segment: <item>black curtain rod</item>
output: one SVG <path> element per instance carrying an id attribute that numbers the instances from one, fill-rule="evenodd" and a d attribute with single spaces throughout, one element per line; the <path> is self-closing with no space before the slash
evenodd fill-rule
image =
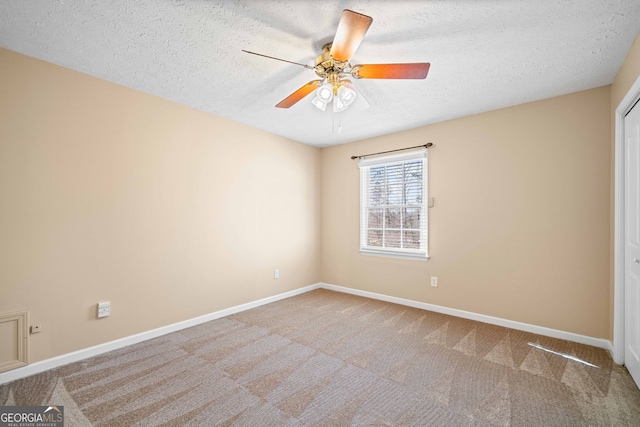
<path id="1" fill-rule="evenodd" d="M 425 148 L 430 148 L 434 144 L 430 142 L 427 144 L 404 148 L 386 151 L 376 153 L 372 153 L 363 155 L 351 156 L 351 159 L 360 159 L 369 156 L 377 155 L 400 151 L 412 149 L 424 147 Z"/>

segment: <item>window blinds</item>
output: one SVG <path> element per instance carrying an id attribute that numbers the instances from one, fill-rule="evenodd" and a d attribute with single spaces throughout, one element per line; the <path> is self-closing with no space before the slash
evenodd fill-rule
<path id="1" fill-rule="evenodd" d="M 364 159 L 359 162 L 361 182 L 361 193 L 360 208 L 361 212 L 360 231 L 360 252 L 372 254 L 427 259 L 427 218 L 427 149 L 422 150 L 389 156 Z"/>

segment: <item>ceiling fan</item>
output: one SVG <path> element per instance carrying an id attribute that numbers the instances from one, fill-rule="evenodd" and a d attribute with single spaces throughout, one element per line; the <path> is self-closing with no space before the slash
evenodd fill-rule
<path id="1" fill-rule="evenodd" d="M 302 66 L 308 69 L 312 69 L 322 79 L 312 80 L 294 92 L 275 106 L 279 108 L 289 108 L 317 89 L 316 95 L 312 102 L 315 106 L 324 111 L 328 104 L 332 103 L 334 112 L 344 111 L 356 98 L 356 90 L 352 83 L 347 77 L 351 76 L 357 79 L 426 79 L 431 63 L 362 64 L 352 66 L 349 62 L 360 44 L 372 21 L 371 17 L 346 9 L 342 14 L 333 42 L 325 45 L 321 55 L 317 57 L 315 66 L 311 66 L 244 50 L 243 52 Z"/>

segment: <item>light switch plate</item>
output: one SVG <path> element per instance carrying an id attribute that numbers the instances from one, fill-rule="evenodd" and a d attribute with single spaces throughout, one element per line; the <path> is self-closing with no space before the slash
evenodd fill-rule
<path id="1" fill-rule="evenodd" d="M 110 302 L 99 302 L 98 305 L 98 309 L 97 314 L 98 318 L 108 317 L 110 314 Z"/>

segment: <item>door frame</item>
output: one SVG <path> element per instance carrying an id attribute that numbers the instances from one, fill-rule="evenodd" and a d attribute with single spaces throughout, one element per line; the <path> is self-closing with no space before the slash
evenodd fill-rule
<path id="1" fill-rule="evenodd" d="M 614 314 L 613 318 L 614 324 L 613 335 L 612 356 L 615 363 L 624 364 L 625 342 L 625 216 L 624 212 L 625 202 L 624 172 L 625 164 L 624 136 L 625 122 L 625 116 L 640 99 L 640 75 L 638 77 L 616 109 L 615 114 L 615 133 L 614 210 Z"/>

